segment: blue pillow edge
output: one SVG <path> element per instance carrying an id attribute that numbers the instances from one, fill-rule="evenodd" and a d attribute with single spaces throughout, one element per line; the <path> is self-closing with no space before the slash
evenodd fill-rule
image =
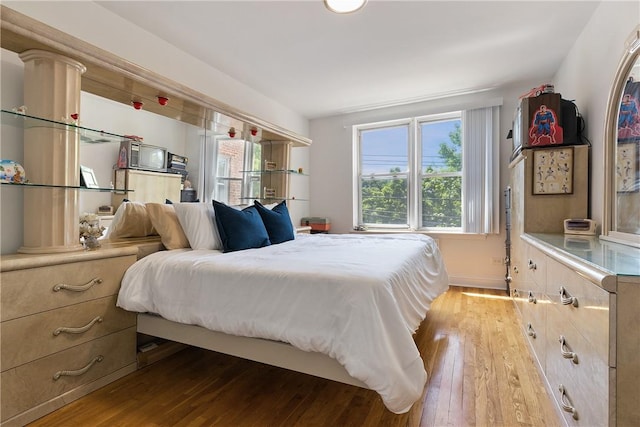
<path id="1" fill-rule="evenodd" d="M 264 206 L 256 199 L 253 204 L 260 215 L 264 224 L 272 244 L 277 244 L 296 239 L 295 238 L 295 233 L 288 209 L 285 200 L 277 204 L 273 209 L 269 209 Z"/>
<path id="2" fill-rule="evenodd" d="M 223 246 L 224 253 L 248 249 L 258 248 L 271 245 L 268 233 L 259 213 L 254 206 L 250 206 L 242 210 L 238 210 L 221 202 L 212 200 L 216 223 Z M 255 215 L 249 214 L 255 210 Z M 239 224 L 242 228 L 236 228 Z"/>

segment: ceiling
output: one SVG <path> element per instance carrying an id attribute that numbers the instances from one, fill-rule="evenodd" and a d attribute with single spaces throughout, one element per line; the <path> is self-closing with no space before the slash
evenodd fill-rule
<path id="1" fill-rule="evenodd" d="M 321 0 L 277 1 L 103 1 L 100 5 L 309 119 L 361 110 L 481 91 L 501 86 L 533 81 L 542 84 L 551 79 L 598 5 L 599 1 L 394 1 L 370 0 L 363 10 L 347 15 L 337 15 L 326 10 Z"/>

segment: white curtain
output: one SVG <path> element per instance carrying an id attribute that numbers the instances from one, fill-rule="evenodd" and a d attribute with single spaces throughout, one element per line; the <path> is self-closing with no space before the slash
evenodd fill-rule
<path id="1" fill-rule="evenodd" d="M 463 232 L 470 233 L 499 233 L 499 193 L 499 133 L 500 129 L 499 122 L 500 110 L 498 106 L 463 111 L 463 175 L 462 214 Z"/>

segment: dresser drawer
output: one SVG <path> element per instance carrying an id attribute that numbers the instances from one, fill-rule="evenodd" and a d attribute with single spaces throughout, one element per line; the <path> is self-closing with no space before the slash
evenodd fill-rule
<path id="1" fill-rule="evenodd" d="M 570 322 L 594 348 L 601 358 L 608 363 L 613 363 L 609 366 L 615 366 L 615 361 L 609 361 L 610 293 L 581 276 L 569 268 L 554 260 L 549 260 L 547 268 L 547 293 L 551 299 L 552 303 L 563 317 L 564 322 Z"/>
<path id="2" fill-rule="evenodd" d="M 527 270 L 527 281 L 531 289 L 540 292 L 545 292 L 546 286 L 546 279 L 547 257 L 541 251 L 529 245 L 527 247 L 527 258 L 525 267 Z"/>
<path id="3" fill-rule="evenodd" d="M 0 373 L 1 382 L 2 404 L 1 408 L 2 420 L 8 419 L 64 393 L 114 372 L 124 367 L 135 363 L 136 357 L 136 328 L 129 328 L 80 345 Z M 55 379 L 57 373 L 59 377 Z"/>
<path id="4" fill-rule="evenodd" d="M 536 358 L 542 369 L 544 368 L 545 354 L 546 347 L 545 338 L 546 308 L 545 295 L 530 290 L 525 293 L 521 309 L 522 311 L 522 319 L 525 335 L 534 351 Z"/>
<path id="5" fill-rule="evenodd" d="M 577 421 L 566 409 L 562 411 L 568 425 L 585 426 L 607 425 L 609 418 L 609 367 L 606 359 L 601 358 L 594 348 L 573 325 L 566 321 L 565 314 L 560 312 L 562 307 L 549 306 L 547 311 L 546 350 L 546 373 L 547 379 L 554 393 L 554 397 L 561 408 L 563 402 L 575 408 L 578 415 Z M 564 387 L 566 395 L 562 396 L 560 386 Z M 575 361 L 571 356 L 575 353 Z M 562 336 L 564 345 L 561 341 Z"/>
<path id="6" fill-rule="evenodd" d="M 4 322 L 1 325 L 1 334 L 3 343 L 1 351 L 2 371 L 91 340 L 136 325 L 136 314 L 116 307 L 116 295 L 98 299 Z"/>
<path id="7" fill-rule="evenodd" d="M 119 288 L 121 280 L 127 268 L 135 262 L 136 256 L 106 258 L 80 262 L 2 272 L 2 299 L 0 303 L 0 315 L 2 321 L 45 311 L 115 294 Z"/>

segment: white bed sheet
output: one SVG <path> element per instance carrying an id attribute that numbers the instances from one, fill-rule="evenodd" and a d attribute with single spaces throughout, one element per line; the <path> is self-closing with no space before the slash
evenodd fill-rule
<path id="1" fill-rule="evenodd" d="M 116 305 L 130 311 L 155 313 L 175 322 L 197 325 L 229 334 L 283 341 L 303 350 L 325 353 L 344 366 L 348 373 L 379 393 L 388 409 L 396 413 L 404 413 L 421 397 L 427 377 L 413 335 L 428 311 L 431 302 L 448 288 L 448 276 L 434 239 L 421 235 L 297 235 L 295 240 L 262 248 L 222 254 L 218 251 L 194 250 L 175 250 L 154 253 L 136 262 L 125 274 Z"/>

